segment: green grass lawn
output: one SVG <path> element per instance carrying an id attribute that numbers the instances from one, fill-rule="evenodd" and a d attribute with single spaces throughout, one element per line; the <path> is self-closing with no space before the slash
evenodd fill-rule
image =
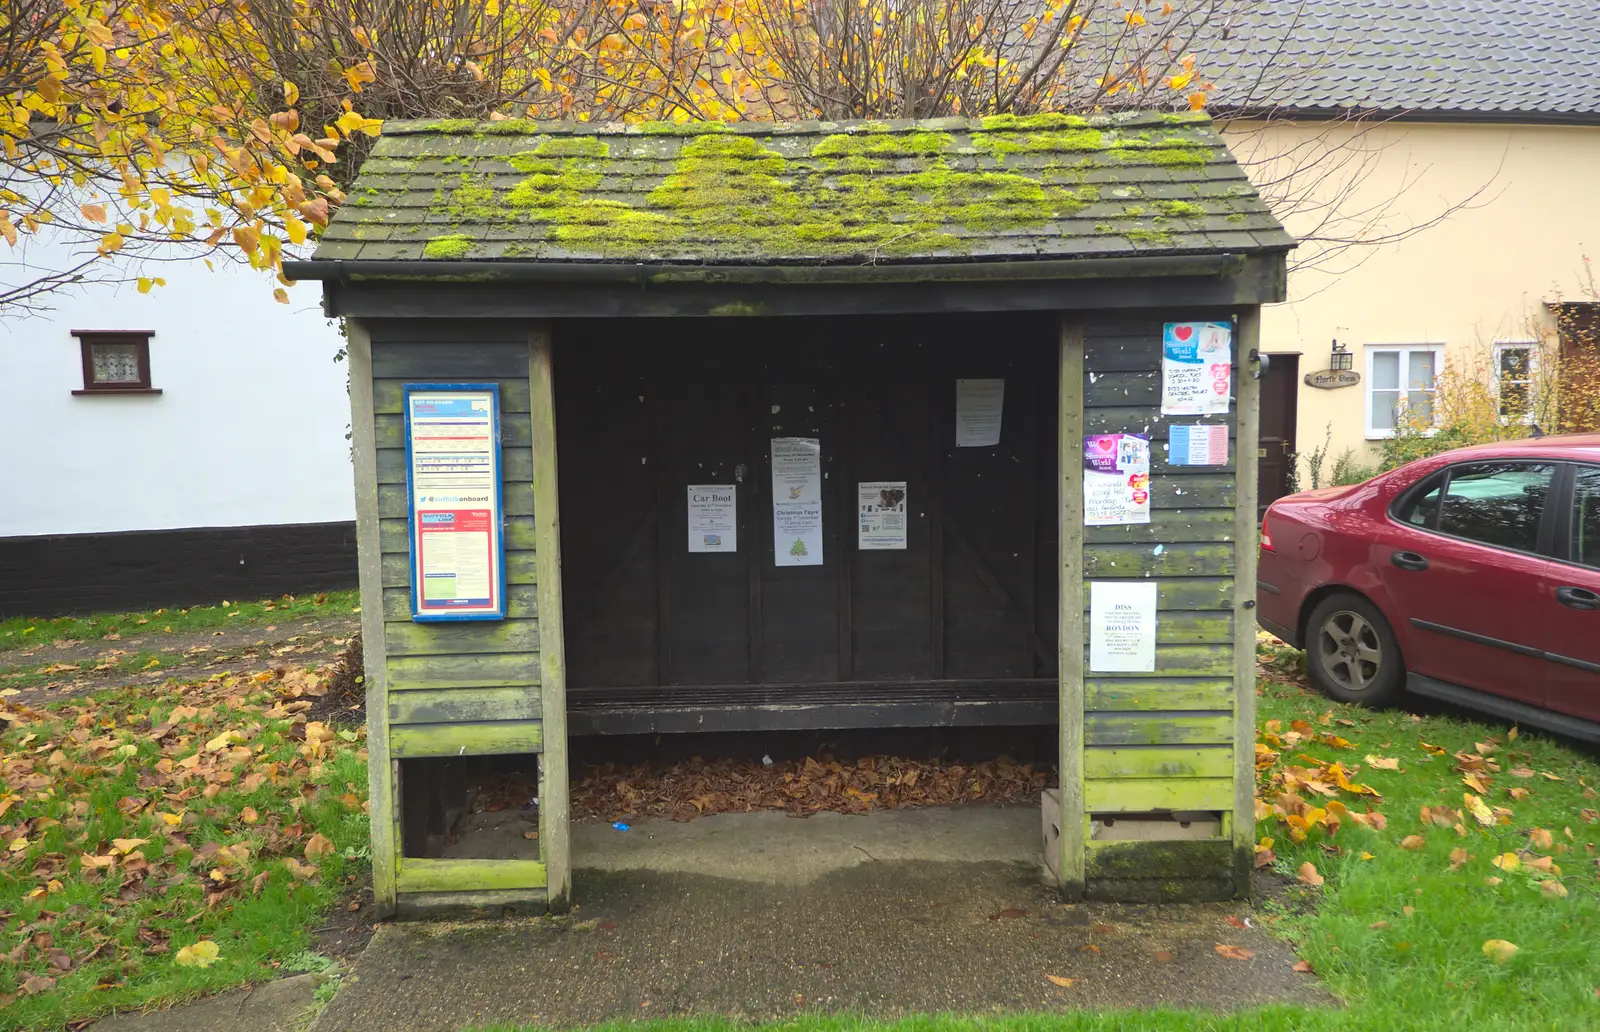
<path id="1" fill-rule="evenodd" d="M 122 688 L 66 702 L 45 713 L 0 709 L 10 723 L 0 739 L 0 1027 L 53 1030 L 85 1017 L 193 996 L 299 969 L 318 970 L 327 962 L 310 951 L 310 933 L 366 863 L 365 759 L 363 733 L 305 720 L 309 700 L 298 698 L 305 675 L 293 671 L 283 678 L 224 675 L 193 684 Z"/>
<path id="2" fill-rule="evenodd" d="M 1512 738 L 1506 725 L 1342 706 L 1304 689 L 1284 667 L 1281 679 L 1262 684 L 1261 727 L 1276 729 L 1272 757 L 1260 756 L 1263 800 L 1278 799 L 1288 769 L 1325 773 L 1338 762 L 1351 786 L 1369 786 L 1378 798 L 1333 787 L 1333 795 L 1301 787 L 1313 820 L 1304 842 L 1292 842 L 1289 825 L 1275 816 L 1261 822 L 1257 834 L 1273 839 L 1274 868 L 1292 879 L 1309 862 L 1323 886 L 1294 885 L 1284 902 L 1258 904 L 1258 915 L 1289 940 L 1346 1008 L 1317 1010 L 1278 1006 L 1224 1017 L 1201 1012 L 1161 1011 L 963 1018 L 923 1017 L 887 1023 L 802 1015 L 775 1027 L 807 1032 L 1364 1032 L 1538 1032 L 1600 1029 L 1600 886 L 1595 869 L 1600 840 L 1600 769 L 1592 751 L 1528 732 Z M 1371 808 L 1384 816 L 1381 831 L 1346 816 L 1331 835 L 1317 817 L 1335 801 L 1359 815 Z M 719 1020 L 650 1022 L 650 1032 L 724 1032 L 741 1026 Z M 1515 944 L 1515 954 L 1498 963 L 1483 950 L 1491 939 Z M 1468 794 L 1482 802 L 1488 825 L 1473 817 Z"/>
<path id="3" fill-rule="evenodd" d="M 128 613 L 110 613 L 46 619 L 19 617 L 0 619 L 0 652 L 27 649 L 61 640 L 92 642 L 117 634 L 118 638 L 149 633 L 178 633 L 238 626 L 280 624 L 301 618 L 332 613 L 347 614 L 360 604 L 357 590 L 348 590 L 243 602 L 226 601 L 219 604 Z"/>

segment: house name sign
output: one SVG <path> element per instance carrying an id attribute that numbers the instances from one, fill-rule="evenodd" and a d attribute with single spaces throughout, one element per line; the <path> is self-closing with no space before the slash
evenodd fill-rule
<path id="1" fill-rule="evenodd" d="M 1361 380 L 1361 374 L 1353 370 L 1337 370 L 1329 369 L 1305 374 L 1304 379 L 1305 384 L 1314 388 L 1329 390 L 1353 386 L 1359 384 Z"/>

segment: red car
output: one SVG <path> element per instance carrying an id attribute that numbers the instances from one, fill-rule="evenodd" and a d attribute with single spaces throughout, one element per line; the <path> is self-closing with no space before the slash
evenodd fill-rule
<path id="1" fill-rule="evenodd" d="M 1600 434 L 1537 438 L 1464 448 L 1412 463 L 1358 485 L 1299 493 L 1273 502 L 1263 519 L 1257 589 L 1259 625 L 1305 651 L 1311 678 L 1324 693 L 1342 701 L 1382 706 L 1406 690 L 1470 707 L 1524 724 L 1600 740 Z"/>

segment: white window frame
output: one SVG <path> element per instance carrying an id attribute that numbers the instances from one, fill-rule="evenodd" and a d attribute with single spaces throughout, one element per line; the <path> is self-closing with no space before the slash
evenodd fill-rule
<path id="1" fill-rule="evenodd" d="M 1399 343 L 1365 344 L 1365 378 L 1363 394 L 1364 408 L 1364 435 L 1366 440 L 1382 440 L 1394 438 L 1393 428 L 1376 428 L 1373 421 L 1374 363 L 1374 355 L 1381 353 L 1402 353 L 1399 365 L 1401 388 L 1400 393 L 1405 395 L 1404 380 L 1409 364 L 1409 354 L 1415 352 L 1431 352 L 1434 356 L 1435 380 L 1443 368 L 1446 345 L 1441 342 L 1419 342 L 1415 343 Z"/>
<path id="2" fill-rule="evenodd" d="M 1532 425 L 1535 421 L 1536 400 L 1533 393 L 1537 375 L 1541 342 L 1537 340 L 1498 340 L 1493 343 L 1491 351 L 1492 357 L 1490 390 L 1496 401 L 1497 414 L 1500 398 L 1500 360 L 1503 352 L 1513 350 L 1524 350 L 1529 353 L 1528 374 L 1528 393 L 1529 405 L 1527 414 L 1519 421 L 1527 425 Z M 1518 421 L 1506 416 L 1499 416 L 1503 424 Z"/>

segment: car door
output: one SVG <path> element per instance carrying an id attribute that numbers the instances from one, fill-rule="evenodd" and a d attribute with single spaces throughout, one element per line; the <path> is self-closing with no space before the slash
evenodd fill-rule
<path id="1" fill-rule="evenodd" d="M 1556 556 L 1547 571 L 1542 609 L 1547 637 L 1543 643 L 1547 658 L 1549 686 L 1546 705 L 1555 711 L 1593 721 L 1600 721 L 1600 466 L 1574 465 L 1570 498 L 1563 506 L 1563 518 L 1558 521 Z"/>
<path id="2" fill-rule="evenodd" d="M 1492 460 L 1451 465 L 1400 500 L 1384 538 L 1377 542 L 1373 559 L 1404 628 L 1402 648 L 1407 671 L 1535 705 L 1544 706 L 1548 663 L 1543 659 L 1542 600 L 1551 534 L 1545 512 L 1557 471 L 1556 463 Z"/>

